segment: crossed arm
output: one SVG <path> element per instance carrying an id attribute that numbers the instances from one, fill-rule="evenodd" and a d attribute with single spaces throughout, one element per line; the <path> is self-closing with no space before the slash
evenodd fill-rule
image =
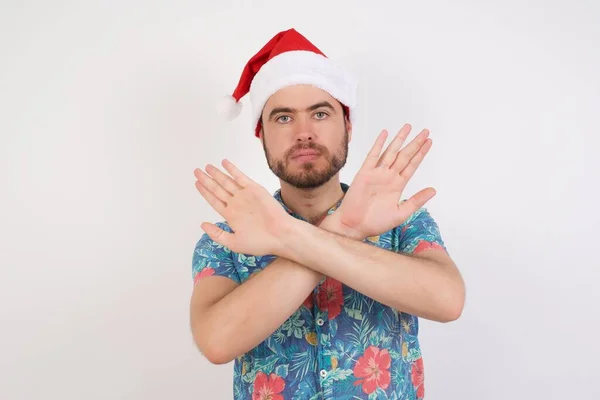
<path id="1" fill-rule="evenodd" d="M 300 220 L 292 219 L 285 229 L 283 250 L 279 257 L 262 271 L 241 285 L 223 277 L 208 277 L 198 282 L 194 289 L 191 306 L 191 323 L 195 342 L 204 355 L 214 364 L 223 364 L 248 351 L 264 340 L 294 313 L 324 276 L 333 278 L 377 301 L 404 312 L 434 321 L 447 322 L 457 319 L 461 314 L 464 302 L 464 283 L 454 263 L 443 249 L 432 249 L 413 255 L 398 253 L 379 248 L 347 236 L 333 218 L 327 217 L 318 228 Z"/>
<path id="2" fill-rule="evenodd" d="M 299 221 L 294 221 L 285 241 L 285 250 L 282 256 L 299 264 L 308 266 L 319 273 L 333 278 L 361 293 L 383 304 L 400 311 L 424 318 L 441 322 L 447 322 L 457 319 L 462 311 L 464 299 L 464 286 L 457 268 L 445 251 L 440 249 L 430 250 L 414 255 L 393 252 L 336 234 L 336 228 L 326 220 L 321 229 Z"/>

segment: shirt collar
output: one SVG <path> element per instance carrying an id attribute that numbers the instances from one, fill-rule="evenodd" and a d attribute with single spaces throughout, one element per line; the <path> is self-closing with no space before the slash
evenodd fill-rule
<path id="1" fill-rule="evenodd" d="M 274 197 L 290 215 L 300 219 L 304 219 L 302 217 L 295 213 L 283 202 L 281 194 L 281 189 L 279 189 L 274 193 Z M 341 204 L 343 197 L 328 210 L 326 215 L 332 214 Z M 340 184 L 345 196 L 345 194 L 350 186 L 345 183 L 341 182 Z"/>

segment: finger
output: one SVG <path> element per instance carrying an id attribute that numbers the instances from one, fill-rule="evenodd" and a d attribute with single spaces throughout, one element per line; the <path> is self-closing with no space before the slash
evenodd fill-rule
<path id="1" fill-rule="evenodd" d="M 384 129 L 378 136 L 374 144 L 368 154 L 363 164 L 363 168 L 371 169 L 376 167 L 378 161 L 382 150 L 386 140 L 388 132 Z"/>
<path id="2" fill-rule="evenodd" d="M 234 238 L 234 234 L 225 231 L 214 224 L 207 222 L 201 223 L 201 227 L 207 234 L 212 240 L 230 249 L 233 247 Z"/>
<path id="3" fill-rule="evenodd" d="M 232 195 L 236 192 L 241 189 L 241 186 L 236 183 L 231 177 L 227 175 L 217 168 L 209 164 L 206 168 L 207 173 L 223 188 Z"/>
<path id="4" fill-rule="evenodd" d="M 216 210 L 221 216 L 225 217 L 226 203 L 225 203 L 219 199 L 207 188 L 200 181 L 196 181 L 195 185 L 197 189 L 206 201 Z"/>
<path id="5" fill-rule="evenodd" d="M 231 200 L 232 194 L 224 189 L 219 183 L 210 176 L 200 169 L 196 169 L 195 174 L 199 182 L 207 189 L 217 198 L 226 204 Z"/>
<path id="6" fill-rule="evenodd" d="M 430 149 L 432 145 L 432 139 L 427 139 L 418 151 L 412 158 L 409 162 L 407 166 L 400 172 L 400 176 L 406 181 L 410 180 Z"/>
<path id="7" fill-rule="evenodd" d="M 232 163 L 226 159 L 221 162 L 223 166 L 235 180 L 238 185 L 243 188 L 255 182 L 247 176 Z"/>
<path id="8" fill-rule="evenodd" d="M 406 166 L 423 145 L 427 139 L 429 135 L 429 130 L 424 129 L 403 149 L 395 155 L 395 160 L 390 168 L 400 173 Z"/>
<path id="9" fill-rule="evenodd" d="M 400 130 L 394 138 L 381 157 L 377 166 L 388 167 L 394 163 L 394 161 L 404 142 L 408 136 L 411 130 L 411 124 L 405 124 Z"/>
<path id="10" fill-rule="evenodd" d="M 397 221 L 403 222 L 407 220 L 411 215 L 417 211 L 436 195 L 436 191 L 433 187 L 429 187 L 418 192 L 405 201 L 399 204 L 397 210 Z"/>

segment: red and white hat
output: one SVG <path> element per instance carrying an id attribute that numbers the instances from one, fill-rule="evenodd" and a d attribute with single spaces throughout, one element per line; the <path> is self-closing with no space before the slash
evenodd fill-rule
<path id="1" fill-rule="evenodd" d="M 252 120 L 255 130 L 255 136 L 259 136 L 260 129 L 259 120 L 266 101 L 277 91 L 287 86 L 298 84 L 310 84 L 327 92 L 341 103 L 349 114 L 349 118 L 353 123 L 355 116 L 357 82 L 348 72 L 337 66 L 322 52 L 302 35 L 292 28 L 278 33 L 261 49 L 247 63 L 232 96 L 226 96 L 220 107 L 219 111 L 229 119 L 233 119 L 238 116 L 241 111 L 242 105 L 239 100 L 249 92 L 252 111 Z"/>

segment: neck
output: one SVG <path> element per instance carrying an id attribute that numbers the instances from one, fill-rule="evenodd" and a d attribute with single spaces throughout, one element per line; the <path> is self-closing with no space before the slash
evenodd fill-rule
<path id="1" fill-rule="evenodd" d="M 344 194 L 340 184 L 339 179 L 336 174 L 330 181 L 319 187 L 311 189 L 300 189 L 281 181 L 281 196 L 283 201 L 288 208 L 312 224 L 316 224 L 324 217 L 328 210 L 340 200 Z"/>

